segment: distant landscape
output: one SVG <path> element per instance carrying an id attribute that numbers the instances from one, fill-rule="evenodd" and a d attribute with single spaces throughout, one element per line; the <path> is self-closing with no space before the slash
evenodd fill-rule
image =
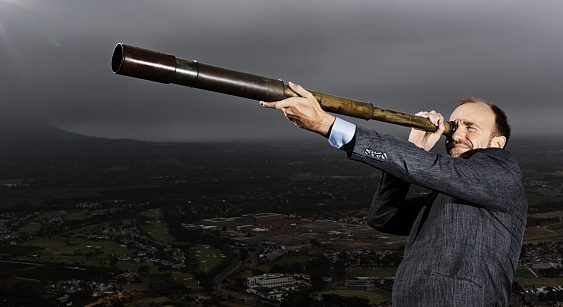
<path id="1" fill-rule="evenodd" d="M 390 304 L 393 276 L 401 258 L 405 237 L 391 236 L 372 230 L 364 221 L 381 172 L 347 159 L 344 153 L 330 147 L 325 140 L 303 143 L 154 143 L 129 140 L 104 139 L 78 135 L 47 125 L 32 123 L 0 126 L 0 297 L 5 297 L 9 306 L 50 306 L 54 304 L 80 306 L 237 306 L 241 305 L 288 306 L 303 302 L 325 306 L 340 300 L 356 306 L 385 306 Z M 558 137 L 511 140 L 508 147 L 521 164 L 530 205 L 528 222 L 516 280 L 513 286 L 514 303 L 530 304 L 537 301 L 563 301 L 563 272 L 561 265 L 563 244 L 563 139 Z M 265 273 L 287 274 L 294 277 L 297 286 L 276 300 L 268 299 L 269 288 L 262 293 L 248 293 L 245 280 Z M 351 289 L 358 277 L 371 277 L 367 290 Z M 411 193 L 426 193 L 424 189 L 414 188 Z"/>

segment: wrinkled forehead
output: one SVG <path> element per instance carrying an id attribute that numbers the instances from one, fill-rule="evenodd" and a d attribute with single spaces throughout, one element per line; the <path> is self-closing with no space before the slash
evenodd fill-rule
<path id="1" fill-rule="evenodd" d="M 450 121 L 460 121 L 473 123 L 478 125 L 484 128 L 488 128 L 492 129 L 494 125 L 495 121 L 495 115 L 491 108 L 486 104 L 479 102 L 471 102 L 473 103 L 468 103 L 458 106 L 452 113 L 450 117 Z"/>

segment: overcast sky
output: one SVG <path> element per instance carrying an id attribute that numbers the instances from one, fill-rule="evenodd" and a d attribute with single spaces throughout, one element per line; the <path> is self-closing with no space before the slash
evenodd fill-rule
<path id="1" fill-rule="evenodd" d="M 563 127 L 563 84 L 563 1 L 235 1 L 160 1 L 138 0 L 109 1 L 63 0 L 0 0 L 0 120 L 30 120 L 46 122 L 74 132 L 102 137 L 165 141 L 186 141 L 312 138 L 317 136 L 294 127 L 276 110 L 265 109 L 255 101 L 174 85 L 167 85 L 116 75 L 111 72 L 111 54 L 116 43 L 123 43 L 163 52 L 208 64 L 298 83 L 309 89 L 370 102 L 377 106 L 413 114 L 421 110 L 437 110 L 448 117 L 460 99 L 472 96 L 481 97 L 494 102 L 507 111 L 515 135 L 561 134 Z M 356 123 L 395 134 L 408 133 L 408 129 L 387 124 L 351 119 Z"/>

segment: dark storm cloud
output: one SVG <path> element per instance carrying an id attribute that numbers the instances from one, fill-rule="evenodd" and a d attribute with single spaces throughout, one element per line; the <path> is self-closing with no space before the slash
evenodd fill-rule
<path id="1" fill-rule="evenodd" d="M 279 139 L 289 137 L 315 137 L 291 126 L 280 112 L 263 109 L 257 102 L 173 85 L 165 85 L 111 74 L 110 65 L 111 52 L 116 43 L 120 42 L 174 54 L 178 57 L 298 83 L 315 90 L 372 102 L 376 105 L 410 113 L 435 109 L 447 115 L 455 108 L 455 101 L 470 96 L 482 97 L 493 101 L 505 108 L 517 134 L 535 134 L 560 131 L 563 127 L 560 120 L 562 88 L 559 84 L 563 76 L 561 52 L 563 45 L 562 22 L 558 15 L 563 6 L 559 1 L 544 1 L 539 4 L 526 1 L 424 1 L 378 2 L 372 1 L 317 1 L 311 2 L 289 1 L 53 1 L 0 0 L 1 111 L 3 119 L 25 117 L 48 122 L 82 133 L 100 136 L 161 140 Z M 385 124 L 352 120 L 357 123 L 392 132 L 406 130 Z"/>

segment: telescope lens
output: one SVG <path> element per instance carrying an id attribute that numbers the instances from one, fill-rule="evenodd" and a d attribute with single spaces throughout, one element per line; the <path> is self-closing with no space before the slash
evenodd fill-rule
<path id="1" fill-rule="evenodd" d="M 112 58 L 112 71 L 115 73 L 117 73 L 121 67 L 123 58 L 123 48 L 122 44 L 117 44 L 114 50 Z"/>

